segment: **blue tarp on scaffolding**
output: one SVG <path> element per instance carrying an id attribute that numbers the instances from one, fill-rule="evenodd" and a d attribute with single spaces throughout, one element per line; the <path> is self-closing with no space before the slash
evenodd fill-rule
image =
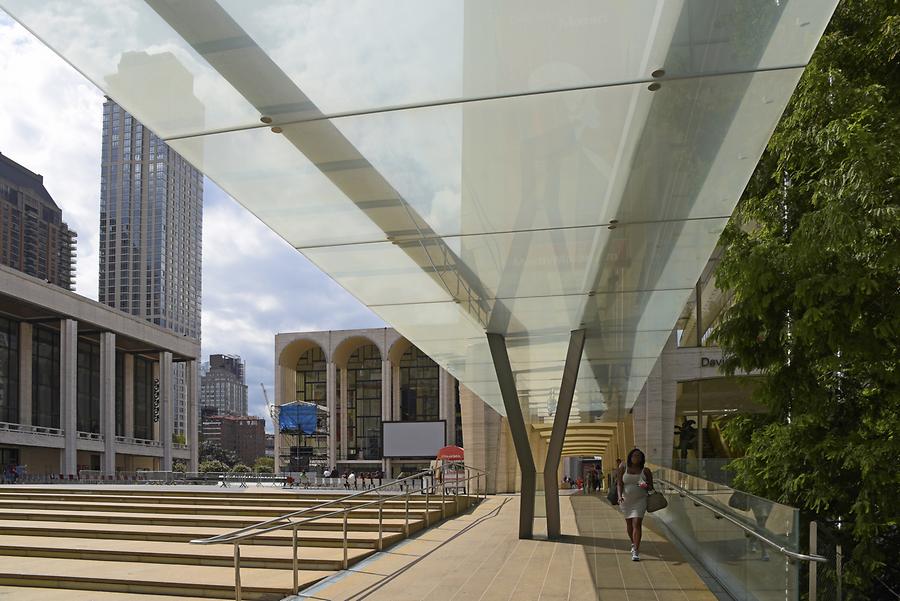
<path id="1" fill-rule="evenodd" d="M 282 431 L 299 431 L 306 435 L 315 433 L 317 425 L 317 419 L 316 406 L 312 404 L 288 404 L 280 406 L 279 417 L 279 426 Z"/>

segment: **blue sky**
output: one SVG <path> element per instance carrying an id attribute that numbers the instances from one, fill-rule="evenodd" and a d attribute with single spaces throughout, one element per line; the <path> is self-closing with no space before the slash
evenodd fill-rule
<path id="1" fill-rule="evenodd" d="M 207 179 L 204 190 L 202 332 L 202 351 L 204 358 L 211 353 L 239 354 L 246 360 L 251 414 L 266 415 L 260 382 L 265 384 L 272 395 L 275 332 L 382 327 L 381 320 Z M 96 300 L 98 281 L 100 143 L 103 93 L 4 13 L 0 12 L 0 119 L 0 152 L 43 176 L 45 185 L 63 211 L 64 218 L 78 233 L 77 292 Z"/>

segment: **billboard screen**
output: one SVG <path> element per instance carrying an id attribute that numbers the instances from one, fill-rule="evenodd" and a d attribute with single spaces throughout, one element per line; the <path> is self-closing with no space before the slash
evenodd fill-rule
<path id="1" fill-rule="evenodd" d="M 439 450 L 445 446 L 446 432 L 446 423 L 444 419 L 439 421 L 419 422 L 383 422 L 383 458 L 435 458 Z"/>

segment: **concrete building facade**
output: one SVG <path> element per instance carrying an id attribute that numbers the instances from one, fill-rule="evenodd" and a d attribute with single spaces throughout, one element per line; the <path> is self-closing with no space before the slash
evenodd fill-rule
<path id="1" fill-rule="evenodd" d="M 6 265 L 42 280 L 69 290 L 75 290 L 76 232 L 68 228 L 62 217 L 62 212 L 44 186 L 42 176 L 33 172 L 0 153 L 0 264 Z"/>
<path id="2" fill-rule="evenodd" d="M 386 459 L 381 456 L 381 427 L 383 421 L 445 421 L 447 444 L 457 444 L 458 389 L 456 379 L 392 328 L 356 330 L 280 333 L 275 338 L 276 375 L 275 406 L 297 401 L 315 403 L 328 418 L 321 435 L 294 441 L 284 434 L 275 435 L 276 470 L 280 472 L 290 463 L 291 448 L 302 447 L 312 454 L 312 463 L 342 469 L 382 470 L 389 475 L 420 468 L 428 462 Z"/>
<path id="3" fill-rule="evenodd" d="M 171 470 L 174 458 L 184 461 L 195 471 L 197 466 L 197 394 L 187 394 L 187 439 L 177 443 L 174 435 L 174 404 L 171 377 L 173 363 L 182 363 L 190 383 L 187 390 L 198 389 L 197 342 L 11 269 L 0 266 L 0 447 L 6 461 L 26 466 L 29 473 L 76 475 L 80 469 L 99 470 L 108 475 L 140 469 Z"/>

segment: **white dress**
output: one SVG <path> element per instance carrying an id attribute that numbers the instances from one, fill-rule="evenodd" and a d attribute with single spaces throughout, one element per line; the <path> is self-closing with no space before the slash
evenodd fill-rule
<path id="1" fill-rule="evenodd" d="M 626 519 L 635 518 L 643 518 L 646 511 L 648 492 L 638 486 L 643 479 L 643 472 L 636 474 L 631 474 L 626 471 L 622 475 L 624 503 L 620 506 Z"/>

